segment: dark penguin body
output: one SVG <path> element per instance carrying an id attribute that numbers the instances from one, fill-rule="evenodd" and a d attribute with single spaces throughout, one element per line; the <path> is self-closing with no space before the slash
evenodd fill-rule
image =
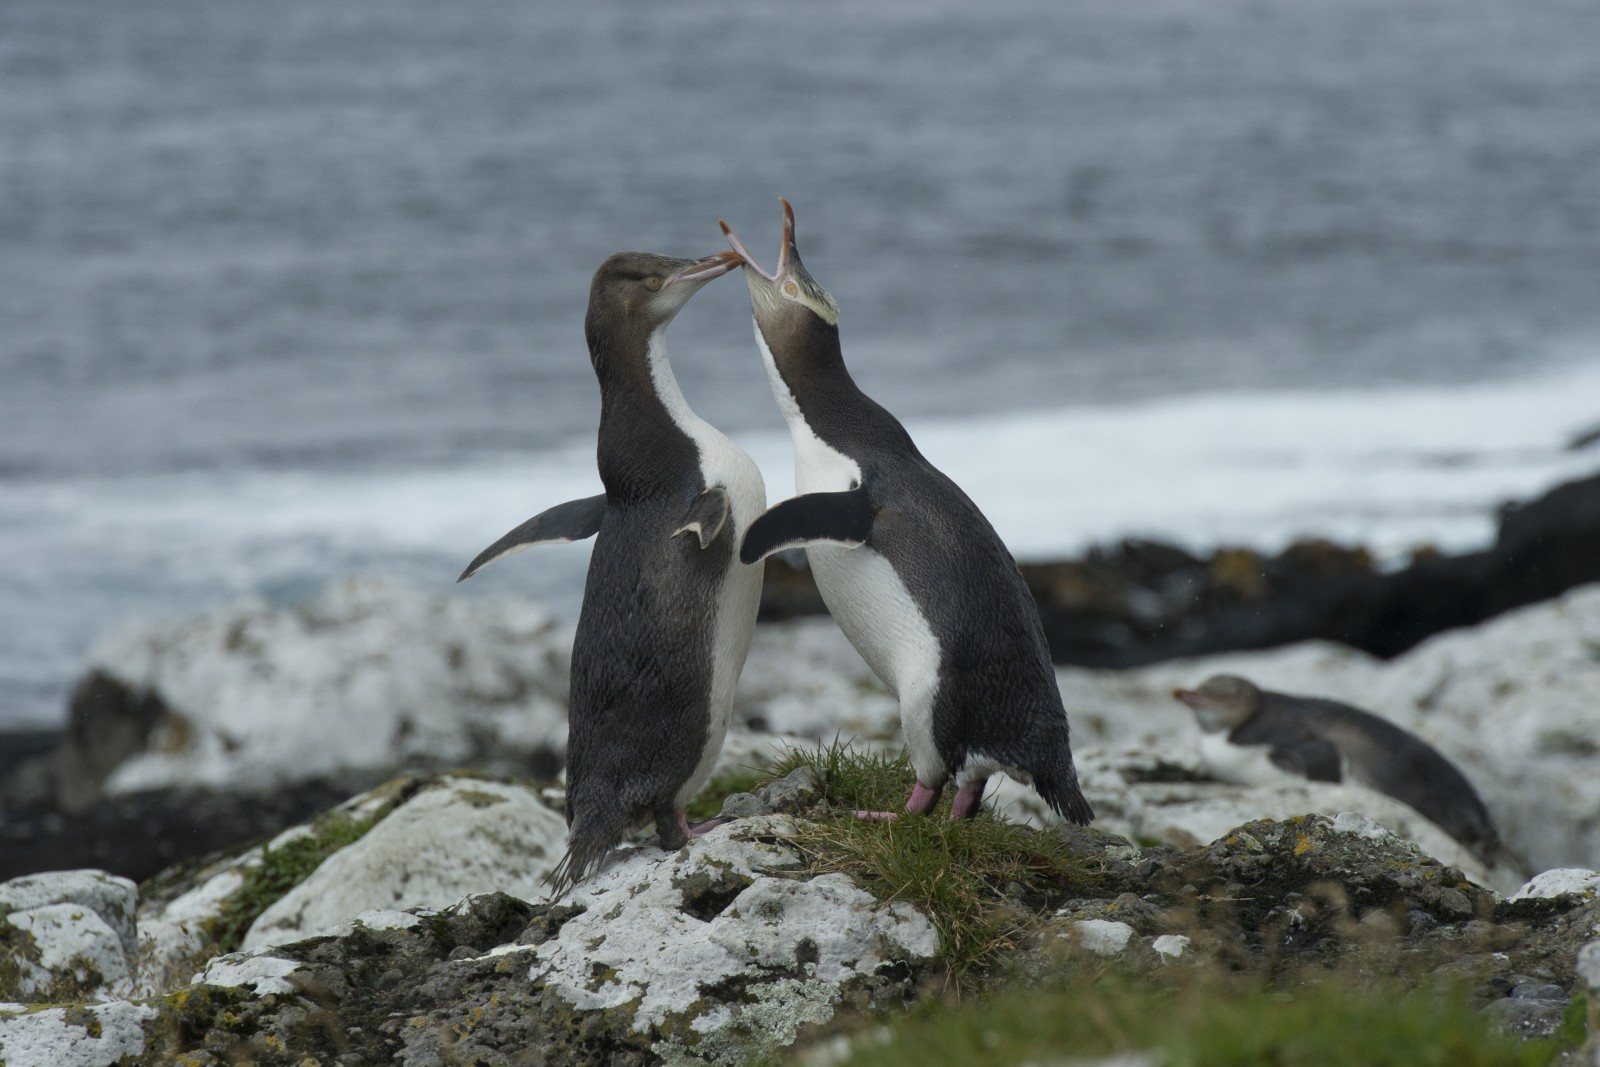
<path id="1" fill-rule="evenodd" d="M 527 546 L 596 536 L 573 648 L 567 764 L 568 852 L 550 879 L 556 896 L 587 875 L 630 830 L 653 817 L 662 848 L 679 848 L 689 834 L 683 808 L 710 776 L 731 716 L 733 689 L 750 644 L 759 596 L 761 571 L 738 562 L 739 541 L 765 505 L 764 485 L 752 459 L 689 410 L 666 360 L 664 328 L 694 291 L 738 262 L 730 253 L 693 262 L 639 253 L 621 253 L 601 266 L 592 284 L 585 332 L 603 398 L 597 457 L 604 495 L 557 506 L 515 529 L 480 555 L 463 575 Z"/>
<path id="2" fill-rule="evenodd" d="M 1207 679 L 1197 690 L 1174 690 L 1174 696 L 1192 708 L 1207 735 L 1202 746 L 1215 773 L 1258 784 L 1264 776 L 1227 770 L 1240 765 L 1209 739 L 1225 736 L 1225 744 L 1264 754 L 1272 767 L 1289 776 L 1336 783 L 1349 780 L 1394 797 L 1416 810 L 1484 859 L 1493 861 L 1502 850 L 1498 833 L 1481 798 L 1463 773 L 1426 742 L 1379 716 L 1337 701 L 1265 691 L 1237 675 L 1218 675 Z"/>
<path id="3" fill-rule="evenodd" d="M 785 201 L 784 247 L 776 273 L 768 276 L 728 233 L 744 260 L 758 339 L 775 397 L 794 438 L 798 496 L 771 509 L 749 530 L 741 554 L 750 563 L 784 547 L 804 546 L 822 596 L 842 629 L 878 676 L 898 695 L 908 752 L 918 780 L 907 810 L 928 811 L 952 776 L 959 789 L 951 815 L 975 815 L 988 777 L 999 770 L 1035 788 L 1052 808 L 1074 822 L 1088 823 L 1093 813 L 1080 791 L 1070 749 L 1068 723 L 1037 610 L 1012 557 L 985 517 L 961 489 L 922 456 L 897 418 L 858 389 L 842 361 L 835 304 L 802 267 L 794 240 L 792 211 Z"/>

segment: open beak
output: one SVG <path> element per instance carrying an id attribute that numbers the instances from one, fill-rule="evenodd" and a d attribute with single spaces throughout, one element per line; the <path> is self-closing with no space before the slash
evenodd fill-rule
<path id="1" fill-rule="evenodd" d="M 667 280 L 668 285 L 683 281 L 705 282 L 721 276 L 741 266 L 743 259 L 737 251 L 724 251 L 694 261 L 683 269 L 670 276 Z"/>
<path id="2" fill-rule="evenodd" d="M 776 271 L 770 273 L 764 270 L 750 253 L 725 221 L 718 221 L 734 252 L 748 268 L 767 280 L 776 283 L 788 269 L 791 251 L 794 246 L 794 215 L 792 207 L 786 199 L 780 198 L 784 214 L 782 243 Z"/>

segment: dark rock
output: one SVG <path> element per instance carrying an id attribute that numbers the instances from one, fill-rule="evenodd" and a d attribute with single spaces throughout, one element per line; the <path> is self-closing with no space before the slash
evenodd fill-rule
<path id="1" fill-rule="evenodd" d="M 238 794 L 213 790 L 155 791 L 114 796 L 78 813 L 61 814 L 48 802 L 0 811 L 0 881 L 38 871 L 96 867 L 140 882 L 175 864 L 278 832 L 329 808 L 375 782 L 355 778 L 339 782 L 313 781 L 265 794 Z"/>
<path id="2" fill-rule="evenodd" d="M 1554 983 L 1544 982 L 1522 982 L 1512 986 L 1508 995 L 1513 998 L 1525 999 L 1566 1000 L 1566 994 L 1562 987 Z"/>
<path id="3" fill-rule="evenodd" d="M 1453 557 L 1420 550 L 1409 565 L 1392 573 L 1378 569 L 1368 551 L 1317 540 L 1302 541 L 1273 557 L 1242 548 L 1224 548 L 1203 559 L 1171 545 L 1133 539 L 1093 549 L 1080 560 L 1019 566 L 1037 602 L 1053 657 L 1058 663 L 1120 669 L 1176 658 L 1276 646 L 1312 639 L 1336 641 L 1390 659 L 1440 631 L 1476 624 L 1513 608 L 1551 598 L 1577 585 L 1600 580 L 1600 474 L 1557 487 L 1537 500 L 1504 509 L 1495 545 L 1483 551 Z M 762 618 L 782 618 L 825 611 L 802 559 L 769 558 Z"/>
<path id="4" fill-rule="evenodd" d="M 1566 998 L 1552 999 L 1517 998 L 1513 996 L 1494 1001 L 1483 1009 L 1483 1014 L 1491 1018 L 1497 1027 L 1506 1033 L 1525 1038 L 1545 1038 L 1553 1035 L 1562 1022 L 1567 1006 Z"/>

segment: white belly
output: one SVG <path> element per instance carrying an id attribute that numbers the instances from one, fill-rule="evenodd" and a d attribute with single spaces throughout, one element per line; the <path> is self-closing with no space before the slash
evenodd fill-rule
<path id="1" fill-rule="evenodd" d="M 911 762 L 923 784 L 942 782 L 946 773 L 932 734 L 932 708 L 939 681 L 940 650 L 928 621 L 889 561 L 870 548 L 820 544 L 807 547 L 807 557 L 822 597 L 839 626 L 874 672 L 899 698 L 903 733 Z M 758 326 L 754 336 L 766 366 L 775 400 L 790 429 L 794 447 L 797 493 L 803 494 L 849 490 L 861 484 L 861 466 L 816 436 L 778 370 Z"/>
<path id="2" fill-rule="evenodd" d="M 929 784 L 942 780 L 944 769 L 932 734 L 932 707 L 937 691 L 941 649 L 928 622 L 887 559 L 871 549 L 816 545 L 806 550 L 821 595 L 841 629 L 876 674 L 899 698 L 903 733 L 911 761 L 921 781 Z"/>
<path id="3" fill-rule="evenodd" d="M 1231 743 L 1223 732 L 1201 734 L 1200 749 L 1203 763 L 1210 775 L 1219 781 L 1254 786 L 1272 786 L 1290 783 L 1305 784 L 1305 776 L 1284 771 L 1270 761 L 1270 746 L 1260 745 L 1241 746 Z"/>
<path id="4" fill-rule="evenodd" d="M 677 800 L 680 807 L 693 798 L 711 777 L 732 717 L 736 685 L 752 641 L 765 567 L 743 565 L 738 558 L 738 547 L 746 530 L 765 510 L 765 490 L 758 468 L 745 452 L 722 437 L 726 450 L 719 453 L 715 462 L 707 464 L 707 450 L 702 446 L 702 463 L 708 485 L 722 485 L 729 494 L 734 547 L 719 595 L 714 637 L 707 743 L 694 773 L 679 792 Z"/>
<path id="5" fill-rule="evenodd" d="M 713 642 L 712 679 L 710 689 L 708 736 L 697 767 L 675 798 L 680 809 L 704 786 L 716 765 L 732 715 L 735 689 L 752 640 L 764 571 L 762 565 L 748 566 L 738 562 L 738 548 L 747 529 L 766 509 L 766 493 L 760 470 L 748 454 L 711 425 L 698 417 L 685 402 L 667 363 L 664 330 L 651 337 L 649 352 L 654 384 L 676 425 L 695 443 L 705 486 L 721 486 L 729 495 L 734 549 L 718 597 Z"/>

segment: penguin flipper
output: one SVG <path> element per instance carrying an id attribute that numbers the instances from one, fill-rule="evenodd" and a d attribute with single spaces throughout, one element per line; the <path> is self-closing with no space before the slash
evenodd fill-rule
<path id="1" fill-rule="evenodd" d="M 592 497 L 566 502 L 544 511 L 511 530 L 480 553 L 457 578 L 458 583 L 471 576 L 492 562 L 535 545 L 567 543 L 592 537 L 598 532 L 606 507 L 606 497 L 603 493 Z"/>
<path id="2" fill-rule="evenodd" d="M 826 542 L 858 547 L 866 541 L 872 527 L 873 513 L 866 489 L 859 487 L 848 491 L 808 494 L 792 498 L 775 505 L 754 522 L 745 534 L 740 553 L 741 563 L 754 564 L 775 552 L 815 542 Z"/>
<path id="3" fill-rule="evenodd" d="M 682 525 L 671 534 L 674 538 L 686 533 L 694 533 L 702 550 L 710 546 L 726 523 L 731 513 L 731 501 L 725 489 L 720 486 L 711 486 L 700 494 L 685 512 Z"/>
<path id="4" fill-rule="evenodd" d="M 1303 776 L 1310 780 L 1337 783 L 1342 782 L 1341 752 L 1334 744 L 1321 740 L 1309 739 L 1285 746 L 1274 746 L 1268 753 L 1269 760 L 1275 767 L 1286 772 Z"/>

